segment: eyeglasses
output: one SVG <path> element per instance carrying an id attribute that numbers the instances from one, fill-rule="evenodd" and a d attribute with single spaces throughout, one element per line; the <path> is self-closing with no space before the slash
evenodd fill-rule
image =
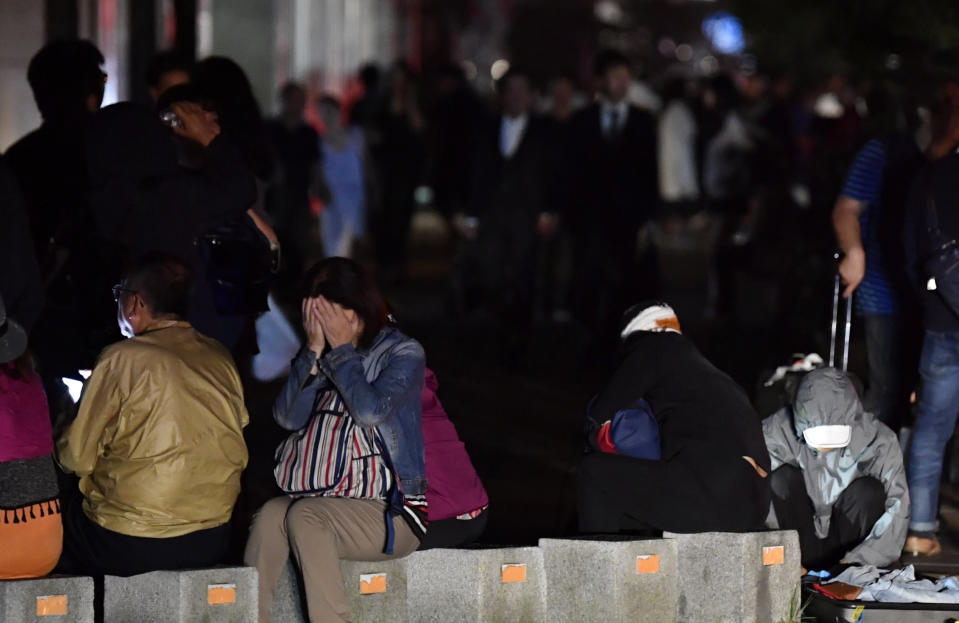
<path id="1" fill-rule="evenodd" d="M 124 292 L 132 294 L 137 294 L 136 291 L 125 287 L 121 284 L 117 284 L 112 287 L 112 291 L 115 302 L 119 302 L 120 295 Z"/>

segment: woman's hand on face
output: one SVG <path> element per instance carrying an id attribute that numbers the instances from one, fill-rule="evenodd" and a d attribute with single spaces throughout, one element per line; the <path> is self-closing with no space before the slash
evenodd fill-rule
<path id="1" fill-rule="evenodd" d="M 324 349 L 326 341 L 322 324 L 317 311 L 317 299 L 313 298 L 304 298 L 301 305 L 303 324 L 307 337 L 308 348 L 318 357 Z"/>
<path id="2" fill-rule="evenodd" d="M 203 109 L 199 104 L 191 102 L 174 102 L 170 107 L 180 120 L 182 124 L 173 128 L 176 134 L 197 142 L 206 147 L 219 135 L 221 130 L 215 113 Z"/>
<path id="3" fill-rule="evenodd" d="M 329 301 L 321 296 L 316 299 L 317 312 L 327 341 L 332 349 L 336 348 L 345 344 L 354 343 L 360 334 L 358 320 L 355 312 L 346 310 L 338 304 Z"/>

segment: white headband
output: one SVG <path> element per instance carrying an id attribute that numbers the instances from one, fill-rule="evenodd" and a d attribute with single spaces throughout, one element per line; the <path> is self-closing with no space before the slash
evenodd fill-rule
<path id="1" fill-rule="evenodd" d="M 632 319 L 621 333 L 621 338 L 624 339 L 636 331 L 665 332 L 681 333 L 677 317 L 673 309 L 669 305 L 663 304 L 644 308 L 639 314 Z"/>

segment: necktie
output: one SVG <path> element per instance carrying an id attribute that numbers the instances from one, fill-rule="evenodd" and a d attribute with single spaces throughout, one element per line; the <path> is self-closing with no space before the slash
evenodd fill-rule
<path id="1" fill-rule="evenodd" d="M 606 133 L 609 138 L 617 136 L 620 132 L 622 124 L 622 116 L 618 108 L 610 108 L 608 115 L 608 124 Z"/>

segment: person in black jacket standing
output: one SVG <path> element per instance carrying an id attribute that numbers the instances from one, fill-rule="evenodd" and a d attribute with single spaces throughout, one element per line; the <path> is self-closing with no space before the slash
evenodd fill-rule
<path id="1" fill-rule="evenodd" d="M 585 324 L 597 334 L 609 333 L 615 321 L 615 314 L 638 295 L 655 293 L 655 271 L 646 271 L 641 276 L 637 268 L 637 240 L 640 229 L 653 215 L 658 201 L 656 125 L 651 115 L 630 104 L 627 97 L 632 78 L 629 61 L 619 52 L 605 52 L 597 59 L 596 74 L 602 83 L 602 91 L 597 101 L 577 114 L 573 122 L 573 148 L 572 161 L 575 179 L 566 221 L 570 231 L 574 233 L 575 273 L 572 293 L 574 310 Z"/>
<path id="2" fill-rule="evenodd" d="M 959 212 L 954 207 L 959 196 L 956 180 L 959 175 L 959 154 L 955 153 L 959 112 L 959 88 L 955 84 L 944 90 L 946 95 L 934 117 L 934 136 L 944 136 L 951 145 L 945 156 L 925 166 L 913 182 L 906 211 L 905 246 L 906 267 L 918 292 L 925 332 L 919 366 L 921 389 L 918 396 L 919 414 L 915 425 L 907 463 L 911 510 L 909 533 L 904 552 L 915 555 L 932 555 L 942 551 L 936 535 L 938 523 L 939 488 L 946 445 L 953 432 L 959 410 L 959 313 L 949 305 L 937 290 L 939 285 L 922 268 L 923 262 L 937 253 L 941 243 L 959 238 Z M 930 211 L 934 211 L 940 232 L 938 237 L 930 233 Z M 940 154 L 931 150 L 926 154 L 933 159 Z M 936 133 L 937 120 L 943 131 Z"/>
<path id="3" fill-rule="evenodd" d="M 648 402 L 659 428 L 662 457 L 658 460 L 639 459 L 615 454 L 595 427 L 588 433 L 590 450 L 580 464 L 578 478 L 579 531 L 592 534 L 649 531 L 692 532 L 761 530 L 769 509 L 770 495 L 768 476 L 770 461 L 759 418 L 744 391 L 728 376 L 710 363 L 682 333 L 674 311 L 664 303 L 634 305 L 623 317 L 623 357 L 611 380 L 590 406 L 590 421 L 602 424 L 612 420 L 618 412 L 632 408 L 642 398 Z"/>
<path id="4" fill-rule="evenodd" d="M 502 110 L 477 137 L 469 206 L 470 224 L 463 233 L 467 239 L 468 262 L 475 264 L 486 305 L 499 314 L 516 337 L 525 335 L 532 319 L 532 300 L 535 265 L 535 254 L 542 220 L 546 220 L 543 192 L 543 123 L 531 113 L 532 91 L 529 78 L 515 68 L 502 77 L 498 84 Z"/>

